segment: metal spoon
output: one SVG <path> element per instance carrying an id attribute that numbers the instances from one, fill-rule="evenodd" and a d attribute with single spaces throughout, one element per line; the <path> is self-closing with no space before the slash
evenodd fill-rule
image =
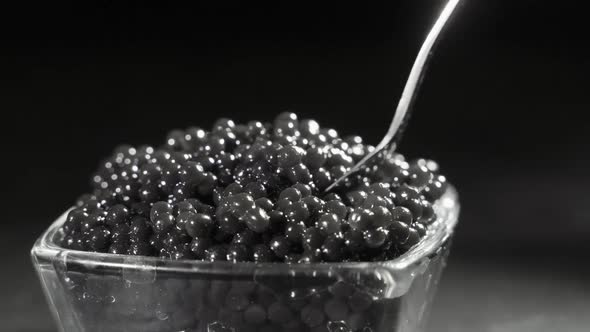
<path id="1" fill-rule="evenodd" d="M 380 151 L 389 146 L 389 153 L 393 153 L 396 149 L 398 137 L 393 141 L 400 127 L 404 122 L 406 115 L 412 104 L 417 92 L 418 86 L 425 70 L 426 63 L 429 58 L 431 51 L 441 32 L 451 16 L 460 0 L 449 0 L 436 21 L 426 38 L 416 58 L 403 91 L 393 118 L 389 128 L 384 137 L 374 150 L 368 154 L 363 158 L 346 173 L 329 186 L 325 191 L 329 191 L 346 178 L 357 171 Z"/>

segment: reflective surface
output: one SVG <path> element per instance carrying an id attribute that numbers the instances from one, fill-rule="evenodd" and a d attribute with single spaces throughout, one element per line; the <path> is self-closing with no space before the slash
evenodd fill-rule
<path id="1" fill-rule="evenodd" d="M 458 216 L 457 194 L 451 188 L 435 205 L 439 219 L 432 226 L 423 241 L 396 260 L 377 263 L 296 264 L 213 263 L 197 261 L 177 261 L 154 258 L 92 253 L 60 249 L 54 243 L 60 236 L 58 229 L 64 218 L 59 218 L 39 240 L 33 249 L 33 259 L 56 320 L 63 331 L 205 331 L 209 332 L 272 331 L 337 331 L 412 332 L 424 329 L 436 287 L 449 250 L 449 241 Z"/>
<path id="2" fill-rule="evenodd" d="M 460 0 L 449 0 L 435 22 L 433 26 L 422 45 L 410 72 L 408 79 L 404 88 L 390 126 L 383 139 L 376 145 L 375 150 L 367 155 L 345 174 L 334 182 L 327 190 L 329 190 L 353 173 L 359 170 L 360 167 L 382 150 L 388 148 L 390 152 L 395 151 L 398 142 L 394 140 L 395 137 L 399 141 L 401 133 L 398 132 L 404 121 L 408 120 L 408 113 L 417 94 L 420 82 L 426 70 L 426 64 L 431 54 L 433 48 L 440 34 L 454 11 Z"/>

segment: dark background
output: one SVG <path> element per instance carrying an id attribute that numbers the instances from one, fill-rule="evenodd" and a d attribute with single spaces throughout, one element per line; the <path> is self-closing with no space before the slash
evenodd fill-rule
<path id="1" fill-rule="evenodd" d="M 53 326 L 27 254 L 35 239 L 81 193 L 89 188 L 88 179 L 99 160 L 120 142 L 158 144 L 170 129 L 192 125 L 209 126 L 216 117 L 269 120 L 280 111 L 289 109 L 345 133 L 357 133 L 376 144 L 385 131 L 416 52 L 442 1 L 406 1 L 344 2 L 194 2 L 190 5 L 110 1 L 61 4 L 20 2 L 0 9 L 0 101 L 3 155 L 2 258 L 0 318 L 6 331 L 53 331 Z M 431 331 L 587 331 L 590 326 L 590 269 L 587 264 L 590 246 L 589 160 L 590 125 L 585 116 L 589 109 L 590 52 L 584 5 L 578 1 L 497 0 L 493 1 L 463 1 L 431 63 L 400 151 L 411 157 L 425 156 L 436 159 L 460 192 L 463 210 L 451 258 L 436 301 L 431 324 Z"/>

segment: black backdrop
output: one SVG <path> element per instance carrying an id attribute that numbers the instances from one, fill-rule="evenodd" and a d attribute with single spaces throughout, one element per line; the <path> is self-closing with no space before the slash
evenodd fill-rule
<path id="1" fill-rule="evenodd" d="M 80 194 L 88 188 L 88 178 L 98 161 L 120 142 L 157 144 L 171 128 L 193 125 L 210 126 L 215 117 L 270 120 L 274 114 L 289 109 L 346 133 L 358 133 L 375 144 L 385 130 L 414 56 L 440 1 L 411 1 L 407 0 L 348 4 L 335 2 L 194 2 L 189 5 L 115 1 L 5 5 L 0 12 L 0 100 L 3 128 L 3 229 L 5 261 L 12 266 L 2 278 L 9 299 L 0 304 L 7 324 L 17 330 L 43 331 L 52 329 L 26 254 L 36 236 Z M 463 210 L 451 263 L 434 316 L 435 330 L 479 329 L 490 322 L 491 314 L 468 320 L 458 318 L 457 310 L 469 310 L 468 301 L 489 307 L 495 316 L 527 304 L 510 302 L 516 289 L 535 302 L 536 290 L 546 286 L 557 290 L 549 295 L 560 299 L 565 288 L 577 302 L 562 302 L 560 317 L 589 302 L 588 288 L 576 285 L 590 275 L 587 268 L 575 262 L 588 258 L 590 221 L 588 185 L 590 126 L 587 121 L 590 57 L 583 5 L 576 1 L 464 1 L 434 56 L 400 150 L 411 157 L 426 156 L 439 160 L 446 174 L 460 191 Z M 550 319 L 557 309 L 550 306 L 520 313 Z M 567 284 L 530 284 L 530 280 L 542 281 L 548 269 Z M 471 297 L 456 296 L 463 286 L 475 291 Z M 40 325 L 23 318 L 32 311 Z M 520 321 L 518 310 L 504 321 Z M 24 304 L 34 301 L 33 310 Z"/>

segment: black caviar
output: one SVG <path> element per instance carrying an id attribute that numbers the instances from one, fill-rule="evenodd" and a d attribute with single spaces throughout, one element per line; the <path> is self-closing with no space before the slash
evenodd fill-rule
<path id="1" fill-rule="evenodd" d="M 357 136 L 340 137 L 334 129 L 321 128 L 315 120 L 299 120 L 295 113 L 285 112 L 276 117 L 273 123 L 252 122 L 239 125 L 228 119 L 218 119 L 210 131 L 194 127 L 170 132 L 164 144 L 160 148 L 121 146 L 102 162 L 92 178 L 93 193 L 82 195 L 68 215 L 63 227 L 62 246 L 70 249 L 121 254 L 155 256 L 173 259 L 190 259 L 239 262 L 244 261 L 298 263 L 383 260 L 396 258 L 420 241 L 436 218 L 432 204 L 444 194 L 448 184 L 435 161 L 421 159 L 407 162 L 401 154 L 386 157 L 383 152 L 363 169 L 351 176 L 329 193 L 323 191 L 374 148 Z M 259 308 L 251 307 L 246 310 L 248 319 L 255 323 L 263 318 Z M 307 308 L 304 319 L 310 326 L 320 319 L 314 308 Z M 326 311 L 334 317 L 341 304 L 336 301 L 329 303 Z M 274 312 L 279 316 L 286 314 L 278 306 Z"/>

